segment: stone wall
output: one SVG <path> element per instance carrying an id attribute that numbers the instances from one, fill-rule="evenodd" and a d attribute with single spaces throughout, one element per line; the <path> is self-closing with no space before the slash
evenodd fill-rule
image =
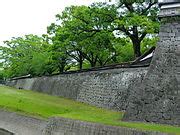
<path id="1" fill-rule="evenodd" d="M 0 129 L 0 135 L 14 135 L 14 134 L 6 130 L 2 129 Z"/>
<path id="2" fill-rule="evenodd" d="M 11 112 L 0 110 L 0 129 L 4 129 L 15 134 L 16 135 L 169 135 L 165 133 L 154 132 L 140 131 L 134 129 L 119 127 L 108 126 L 104 125 L 87 122 L 77 121 L 79 120 L 73 120 L 62 118 L 51 118 L 48 120 L 44 120 L 26 116 Z"/>
<path id="3" fill-rule="evenodd" d="M 46 127 L 47 121 L 35 118 L 28 117 L 23 115 L 20 115 L 16 113 L 4 111 L 5 110 L 0 110 L 0 129 L 4 129 L 16 135 L 42 135 L 44 128 Z"/>
<path id="4" fill-rule="evenodd" d="M 67 119 L 63 118 L 51 118 L 48 123 L 45 129 L 45 135 L 167 135 L 166 133 L 152 132 L 145 131 L 141 131 L 134 129 L 126 128 L 122 127 L 108 126 L 100 124 L 92 123 L 88 122 L 84 122 L 76 120 Z"/>
<path id="5" fill-rule="evenodd" d="M 137 83 L 135 82 L 141 81 L 146 73 L 147 72 L 147 68 L 119 68 L 115 69 L 98 71 L 94 71 L 78 73 L 68 74 L 64 74 L 46 77 L 29 78 L 16 80 L 11 81 L 7 83 L 9 86 L 13 86 L 17 88 L 33 90 L 40 92 L 47 93 L 53 95 L 65 97 L 77 100 L 83 102 L 102 107 L 118 110 L 125 110 L 127 105 L 127 100 L 129 96 L 130 90 L 128 87 Z"/>
<path id="6" fill-rule="evenodd" d="M 160 34 L 159 32 L 160 39 L 153 58 L 149 69 L 147 73 L 142 82 L 138 87 L 134 87 L 134 91 L 131 92 L 128 108 L 124 116 L 124 120 L 137 121 L 142 121 L 159 123 L 176 125 L 180 125 L 180 18 L 175 18 L 172 17 L 161 20 L 164 22 L 161 25 Z"/>

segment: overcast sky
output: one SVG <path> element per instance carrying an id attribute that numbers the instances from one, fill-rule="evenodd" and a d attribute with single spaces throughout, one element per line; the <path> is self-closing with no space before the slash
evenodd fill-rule
<path id="1" fill-rule="evenodd" d="M 61 12 L 66 6 L 75 5 L 88 5 L 93 2 L 102 1 L 106 1 L 104 0 L 0 0 L 0 46 L 2 43 L 2 41 L 11 39 L 11 37 L 15 37 L 22 36 L 26 34 L 35 34 L 40 35 L 44 33 L 46 33 L 46 28 L 53 22 L 55 22 L 55 15 Z"/>

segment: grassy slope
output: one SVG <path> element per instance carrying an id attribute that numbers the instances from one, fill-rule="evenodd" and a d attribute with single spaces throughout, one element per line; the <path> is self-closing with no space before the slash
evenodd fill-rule
<path id="1" fill-rule="evenodd" d="M 6 109 L 13 111 L 24 113 L 28 115 L 39 116 L 43 118 L 48 118 L 54 116 L 58 116 L 68 118 L 81 120 L 85 121 L 94 122 L 110 125 L 127 127 L 139 129 L 144 130 L 150 130 L 163 132 L 170 133 L 180 134 L 180 127 L 176 127 L 164 125 L 141 123 L 128 122 L 124 122 L 120 121 L 124 113 L 112 111 L 95 107 L 82 103 L 73 101 L 68 99 L 60 98 L 39 93 L 35 92 L 22 90 L 18 90 L 13 88 L 2 86 L 0 86 L 0 107 Z"/>

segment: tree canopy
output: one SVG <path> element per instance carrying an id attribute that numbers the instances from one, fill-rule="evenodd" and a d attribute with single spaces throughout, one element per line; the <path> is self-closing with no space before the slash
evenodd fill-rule
<path id="1" fill-rule="evenodd" d="M 132 2 L 120 2 L 115 4 L 99 3 L 94 3 L 89 6 L 76 6 L 66 7 L 62 13 L 56 15 L 56 22 L 52 23 L 47 29 L 47 34 L 40 36 L 31 34 L 21 37 L 13 38 L 9 41 L 5 41 L 6 47 L 0 47 L 2 55 L 0 59 L 3 59 L 2 66 L 4 69 L 6 77 L 11 77 L 29 74 L 34 76 L 41 75 L 49 75 L 55 73 L 60 73 L 69 70 L 74 70 L 105 65 L 129 61 L 138 57 L 145 51 L 156 44 L 157 40 L 157 34 L 159 30 L 159 22 L 157 16 L 159 10 L 156 2 L 142 2 L 138 3 Z"/>
<path id="2" fill-rule="evenodd" d="M 54 68 L 52 64 L 53 62 L 50 53 L 52 53 L 47 51 L 48 45 L 48 43 L 41 37 L 39 37 L 35 35 L 26 35 L 25 37 L 21 37 L 13 38 L 9 41 L 5 41 L 6 47 L 1 47 L 2 53 L 3 53 L 2 57 L 4 60 L 3 65 L 4 63 L 4 67 L 7 77 L 12 76 L 10 77 L 25 75 L 29 74 L 34 75 L 38 75 L 47 73 L 51 74 L 52 73 Z"/>

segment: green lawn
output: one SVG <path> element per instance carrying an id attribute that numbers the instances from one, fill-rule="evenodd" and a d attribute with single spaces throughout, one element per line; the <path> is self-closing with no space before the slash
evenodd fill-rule
<path id="1" fill-rule="evenodd" d="M 0 107 L 7 110 L 11 111 L 15 111 L 21 113 L 32 116 L 44 118 L 48 118 L 54 116 L 56 116 L 80 120 L 85 121 L 100 123 L 110 125 L 127 127 L 134 128 L 142 130 L 150 130 L 163 132 L 170 133 L 175 133 L 176 135 L 180 134 L 180 127 L 175 127 L 166 125 L 150 124 L 145 123 L 125 122 L 121 121 L 121 119 L 123 115 L 123 113 L 99 108 L 82 103 L 78 102 L 68 99 L 51 96 L 44 94 L 39 93 L 25 90 L 19 90 L 12 88 L 4 86 L 0 86 Z"/>

